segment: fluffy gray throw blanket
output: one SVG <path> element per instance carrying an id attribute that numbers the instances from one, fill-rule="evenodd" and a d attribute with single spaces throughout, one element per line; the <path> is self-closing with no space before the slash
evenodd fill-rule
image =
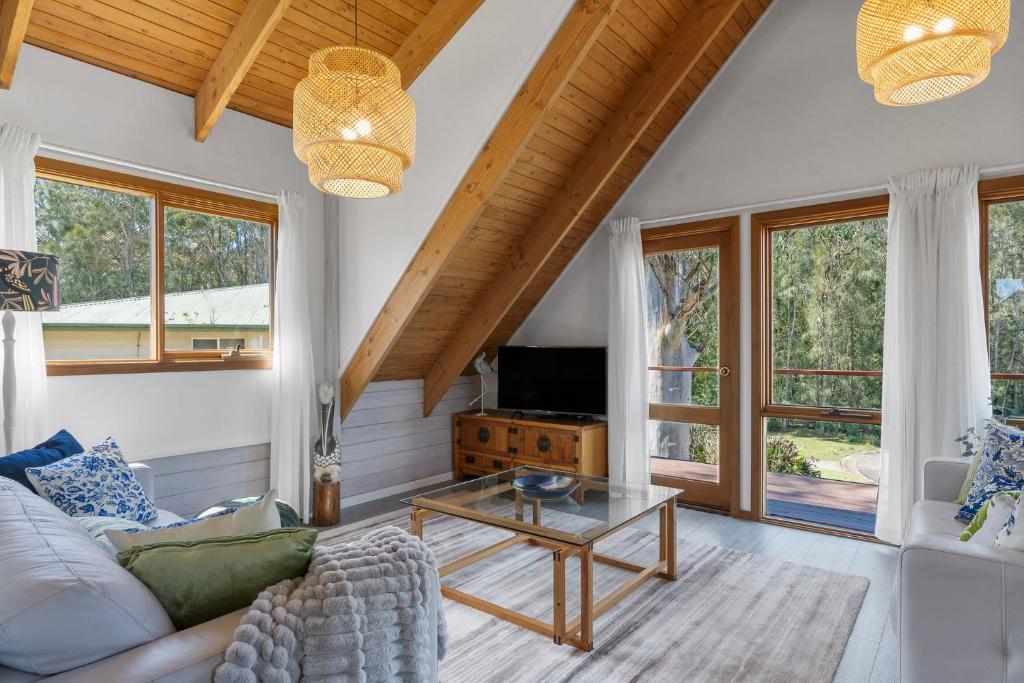
<path id="1" fill-rule="evenodd" d="M 447 629 L 441 604 L 435 557 L 421 540 L 391 525 L 378 529 L 349 544 L 317 548 L 305 578 L 283 581 L 262 591 L 242 620 L 214 677 L 215 683 L 295 683 L 299 681 L 366 682 L 386 681 L 417 682 L 429 680 L 436 669 L 430 640 L 436 618 L 437 660 L 444 658 L 447 641 Z"/>

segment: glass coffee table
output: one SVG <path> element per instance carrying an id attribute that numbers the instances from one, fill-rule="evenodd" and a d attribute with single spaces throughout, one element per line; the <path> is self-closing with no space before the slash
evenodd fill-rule
<path id="1" fill-rule="evenodd" d="M 514 536 L 444 565 L 438 570 L 441 578 L 523 542 L 551 550 L 553 563 L 553 620 L 550 624 L 442 584 L 443 596 L 554 639 L 555 644 L 569 644 L 587 652 L 593 649 L 593 621 L 653 577 L 674 581 L 676 577 L 675 501 L 683 490 L 660 486 L 615 482 L 603 477 L 585 476 L 534 467 L 521 467 L 413 496 L 402 501 L 411 506 L 411 532 L 423 539 L 423 521 L 444 514 L 513 532 Z M 594 552 L 594 544 L 653 512 L 660 514 L 659 561 L 644 565 Z M 632 577 L 595 602 L 593 593 L 594 561 L 635 573 Z M 566 560 L 577 555 L 580 565 L 580 617 L 566 620 Z M 520 478 L 541 476 L 560 477 L 559 483 L 568 484 L 559 491 L 526 492 L 513 483 Z"/>

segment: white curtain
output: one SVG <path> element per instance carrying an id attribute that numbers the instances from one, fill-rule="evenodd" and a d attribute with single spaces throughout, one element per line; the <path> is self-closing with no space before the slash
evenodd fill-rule
<path id="1" fill-rule="evenodd" d="M 0 248 L 35 251 L 37 247 L 33 191 L 35 175 L 34 158 L 40 143 L 40 136 L 10 124 L 2 124 L 0 128 Z M 46 372 L 40 313 L 15 312 L 15 352 L 16 398 L 13 411 L 14 427 L 11 444 L 6 445 L 11 452 L 31 447 L 45 438 L 47 399 Z"/>
<path id="2" fill-rule="evenodd" d="M 904 537 L 913 504 L 922 497 L 923 463 L 931 459 L 954 459 L 960 454 L 956 438 L 972 425 L 980 430 L 991 412 L 989 371 L 979 254 L 978 168 L 967 166 L 913 173 L 889 181 L 890 205 L 889 214 L 883 362 L 881 460 L 881 474 L 875 535 L 883 540 L 899 544 Z"/>
<path id="3" fill-rule="evenodd" d="M 309 282 L 308 271 L 312 256 L 309 250 L 310 237 L 305 230 L 305 199 L 300 193 L 280 192 L 278 196 L 279 217 L 275 287 L 271 432 L 271 484 L 280 498 L 291 503 L 305 520 L 310 518 L 311 454 L 314 438 L 314 393 L 315 385 L 309 302 Z"/>
<path id="4" fill-rule="evenodd" d="M 608 353 L 609 374 L 608 429 L 609 450 L 608 455 L 609 477 L 614 480 L 644 483 L 650 483 L 650 467 L 647 449 L 647 422 L 648 418 L 645 266 L 638 217 L 612 221 L 610 228 L 610 270 Z"/>

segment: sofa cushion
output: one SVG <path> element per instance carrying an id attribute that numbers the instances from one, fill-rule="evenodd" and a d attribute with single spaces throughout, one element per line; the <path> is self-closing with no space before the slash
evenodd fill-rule
<path id="1" fill-rule="evenodd" d="M 955 517 L 958 507 L 955 503 L 935 500 L 923 500 L 914 505 L 910 533 L 924 535 L 935 535 L 957 539 L 964 530 L 965 526 L 963 522 L 958 521 Z"/>
<path id="2" fill-rule="evenodd" d="M 83 517 L 79 516 L 71 518 L 81 525 L 98 544 L 112 556 L 116 556 L 118 550 L 108 538 L 105 532 L 109 530 L 122 530 L 137 529 L 146 530 L 146 526 L 138 522 L 121 518 L 98 516 L 91 516 Z"/>
<path id="3" fill-rule="evenodd" d="M 26 468 L 44 466 L 83 452 L 83 447 L 67 430 L 61 430 L 42 443 L 37 445 L 32 448 L 17 452 L 0 458 L 0 475 L 18 482 L 30 490 L 34 490 L 25 473 Z"/>
<path id="4" fill-rule="evenodd" d="M 168 541 L 181 541 L 256 533 L 281 528 L 280 517 L 275 503 L 276 491 L 272 489 L 255 503 L 234 510 L 230 509 L 202 518 L 177 521 L 167 525 L 126 529 L 111 528 L 106 533 L 107 538 L 119 552 L 135 546 L 146 545 Z"/>
<path id="5" fill-rule="evenodd" d="M 3 545 L 0 560 L 0 664 L 32 673 L 53 674 L 92 662 L 175 632 L 171 621 L 152 593 L 104 551 L 77 522 L 12 480 L 0 479 L 0 535 Z"/>
<path id="6" fill-rule="evenodd" d="M 1024 487 L 1024 432 L 1011 426 L 990 419 L 987 423 L 982 457 L 971 484 L 965 503 L 957 515 L 962 521 L 970 521 L 987 498 L 983 492 L 998 478 L 1016 483 L 1016 489 Z"/>
<path id="7" fill-rule="evenodd" d="M 44 467 L 27 469 L 26 474 L 37 491 L 64 512 L 72 516 L 104 516 L 119 517 L 143 523 L 154 519 L 157 515 L 155 507 L 126 461 L 113 438 L 108 438 L 85 453 L 65 459 Z"/>
<path id="8" fill-rule="evenodd" d="M 998 534 L 1012 514 L 1017 501 L 1020 497 L 1022 491 L 1005 491 L 993 495 L 981 508 L 970 523 L 959 537 L 961 541 L 990 546 L 994 545 Z"/>

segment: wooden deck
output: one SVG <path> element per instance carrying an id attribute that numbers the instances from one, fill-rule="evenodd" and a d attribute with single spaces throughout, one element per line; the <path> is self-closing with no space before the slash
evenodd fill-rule
<path id="1" fill-rule="evenodd" d="M 874 485 L 784 474 L 768 473 L 767 484 L 766 512 L 768 516 L 813 523 L 866 533 L 873 533 L 874 527 L 878 486 Z M 659 475 L 681 477 L 713 482 L 717 480 L 717 467 L 706 464 L 656 458 L 652 458 L 652 472 Z"/>

